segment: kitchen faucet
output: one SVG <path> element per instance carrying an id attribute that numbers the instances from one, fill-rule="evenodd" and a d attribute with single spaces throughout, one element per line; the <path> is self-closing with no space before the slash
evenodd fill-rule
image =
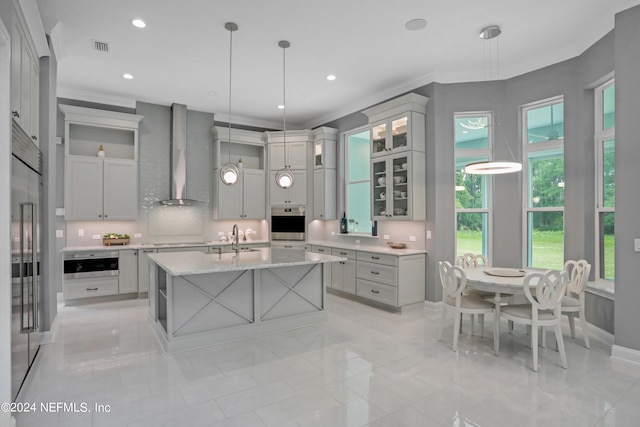
<path id="1" fill-rule="evenodd" d="M 233 227 L 232 231 L 233 239 L 232 246 L 232 250 L 235 250 L 236 254 L 237 255 L 238 255 L 240 251 L 239 246 L 239 232 L 237 224 L 234 224 Z M 234 249 L 234 245 L 235 243 L 235 247 Z"/>

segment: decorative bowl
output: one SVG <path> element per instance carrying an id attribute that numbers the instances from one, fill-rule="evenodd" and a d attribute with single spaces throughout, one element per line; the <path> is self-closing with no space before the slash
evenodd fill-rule
<path id="1" fill-rule="evenodd" d="M 393 179 L 395 184 L 400 184 L 406 182 L 406 178 L 403 176 L 394 176 Z"/>
<path id="2" fill-rule="evenodd" d="M 402 169 L 405 170 L 407 169 L 407 163 L 403 163 L 401 166 Z"/>
<path id="3" fill-rule="evenodd" d="M 406 244 L 404 243 L 402 243 L 388 242 L 387 245 L 392 248 L 395 249 L 402 249 L 406 248 Z"/>
<path id="4" fill-rule="evenodd" d="M 384 186 L 386 183 L 386 177 L 379 177 L 378 179 L 378 183 L 380 186 Z"/>
<path id="5" fill-rule="evenodd" d="M 406 212 L 405 209 L 399 208 L 397 208 L 393 210 L 394 215 L 405 215 Z"/>

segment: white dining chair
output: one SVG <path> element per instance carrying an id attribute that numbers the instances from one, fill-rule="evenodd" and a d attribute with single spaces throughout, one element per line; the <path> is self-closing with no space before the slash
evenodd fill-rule
<path id="1" fill-rule="evenodd" d="M 564 268 L 569 277 L 569 281 L 566 292 L 561 301 L 561 313 L 567 315 L 570 327 L 571 337 L 575 339 L 575 325 L 574 318 L 577 313 L 580 319 L 582 332 L 584 339 L 585 347 L 590 349 L 589 337 L 585 312 L 585 289 L 591 269 L 591 265 L 586 260 L 582 259 L 577 261 L 573 260 L 565 261 Z M 542 345 L 545 346 L 545 333 L 542 338 Z"/>
<path id="2" fill-rule="evenodd" d="M 481 254 L 466 253 L 461 255 L 456 258 L 456 265 L 464 269 L 475 268 L 481 268 L 488 267 L 488 261 L 486 257 Z M 484 298 L 493 298 L 494 294 L 490 292 L 483 291 L 474 289 L 466 289 L 464 294 L 472 295 Z"/>
<path id="3" fill-rule="evenodd" d="M 566 292 L 569 279 L 566 271 L 550 270 L 544 273 L 530 273 L 524 278 L 523 287 L 526 298 L 529 300 L 529 304 L 518 304 L 508 305 L 501 308 L 501 316 L 513 322 L 530 326 L 531 336 L 531 346 L 533 354 L 533 370 L 538 372 L 538 335 L 540 327 L 554 327 L 558 350 L 560 354 L 563 368 L 567 369 L 567 361 L 561 327 L 561 301 Z"/>
<path id="4" fill-rule="evenodd" d="M 467 279 L 464 270 L 458 266 L 453 266 L 447 261 L 438 261 L 441 282 L 443 289 L 443 303 L 441 324 L 440 339 L 442 339 L 447 310 L 449 307 L 453 309 L 454 315 L 454 332 L 452 349 L 457 352 L 458 341 L 460 332 L 461 316 L 463 314 L 480 315 L 481 337 L 483 336 L 484 326 L 484 314 L 490 314 L 494 312 L 494 306 L 491 302 L 476 296 L 468 295 L 464 294 Z M 473 336 L 474 330 L 474 322 L 472 317 L 471 326 L 471 333 Z"/>

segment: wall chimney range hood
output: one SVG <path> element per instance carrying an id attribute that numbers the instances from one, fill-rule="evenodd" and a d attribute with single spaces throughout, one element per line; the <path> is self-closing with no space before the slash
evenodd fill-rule
<path id="1" fill-rule="evenodd" d="M 201 204 L 202 202 L 186 198 L 186 158 L 187 130 L 186 125 L 187 109 L 186 105 L 173 103 L 171 107 L 172 114 L 171 129 L 170 152 L 170 199 L 160 201 L 159 203 L 166 206 L 190 206 L 194 204 Z"/>

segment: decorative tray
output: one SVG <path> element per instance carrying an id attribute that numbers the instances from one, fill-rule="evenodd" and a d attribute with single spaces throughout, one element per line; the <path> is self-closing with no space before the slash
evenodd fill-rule
<path id="1" fill-rule="evenodd" d="M 126 245 L 130 243 L 130 239 L 128 238 L 122 238 L 110 239 L 104 238 L 103 241 L 103 245 L 107 246 L 116 245 Z"/>
<path id="2" fill-rule="evenodd" d="M 488 275 L 502 277 L 522 277 L 526 275 L 526 271 L 520 269 L 510 268 L 488 268 L 484 269 L 484 273 Z"/>
<path id="3" fill-rule="evenodd" d="M 406 245 L 405 243 L 401 243 L 387 242 L 388 246 L 394 249 L 403 249 L 407 246 Z"/>

